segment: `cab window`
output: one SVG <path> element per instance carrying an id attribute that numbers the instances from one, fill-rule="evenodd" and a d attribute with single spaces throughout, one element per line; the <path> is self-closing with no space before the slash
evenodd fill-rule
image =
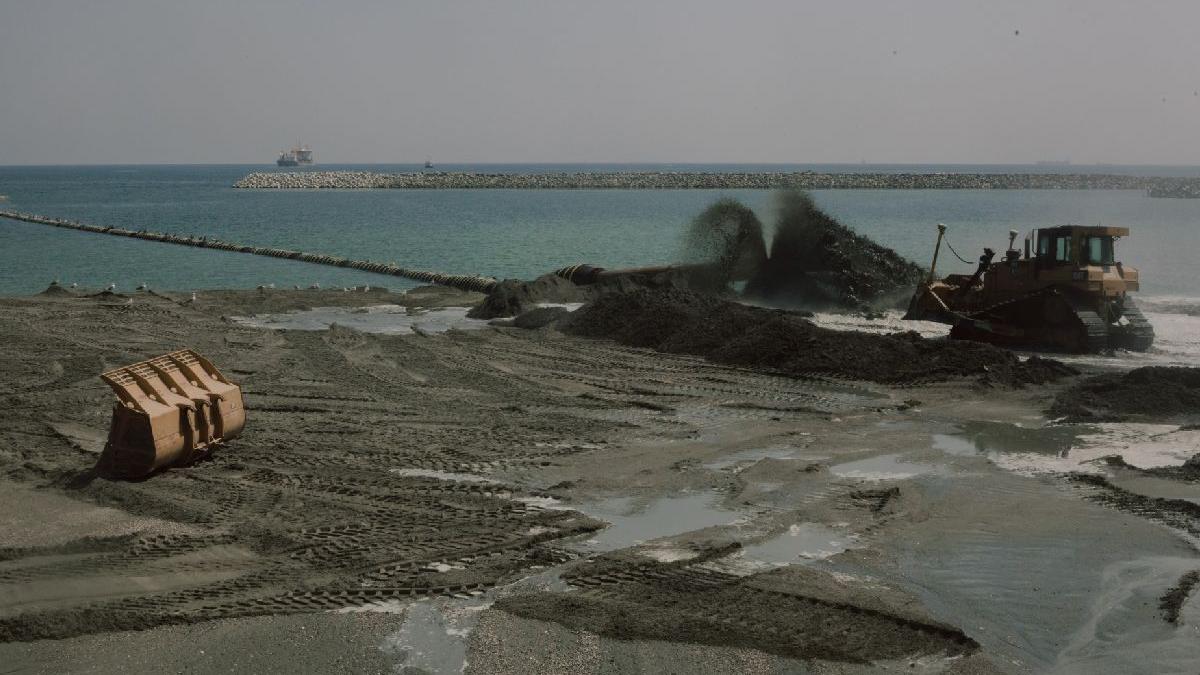
<path id="1" fill-rule="evenodd" d="M 1094 236 L 1087 239 L 1087 251 L 1088 263 L 1096 265 L 1110 265 L 1114 263 L 1113 243 L 1113 239 L 1109 237 Z"/>
<path id="2" fill-rule="evenodd" d="M 1070 237 L 1055 237 L 1055 261 L 1060 262 L 1070 262 Z"/>

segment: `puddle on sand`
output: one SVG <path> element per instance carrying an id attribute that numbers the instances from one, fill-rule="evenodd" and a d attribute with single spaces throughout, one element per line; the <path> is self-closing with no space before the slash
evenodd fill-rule
<path id="1" fill-rule="evenodd" d="M 405 604 L 396 603 L 351 609 L 341 611 L 403 611 L 405 615 L 403 623 L 397 632 L 385 638 L 380 648 L 397 661 L 396 672 L 463 673 L 469 665 L 467 660 L 468 636 L 478 623 L 480 614 L 498 599 L 512 594 L 542 591 L 567 592 L 570 588 L 560 577 L 560 568 L 551 568 L 521 579 L 505 586 L 495 588 L 479 597 L 467 599 L 447 598 L 433 598 Z"/>
<path id="2" fill-rule="evenodd" d="M 740 554 L 746 559 L 775 565 L 796 563 L 817 560 L 830 557 L 853 547 L 854 541 L 852 535 L 818 523 L 802 523 L 792 525 L 781 534 L 762 542 L 745 546 Z"/>
<path id="3" fill-rule="evenodd" d="M 1053 456 L 1064 456 L 1078 443 L 1081 436 L 1092 428 L 1085 425 L 1073 425 L 1038 427 L 1026 427 L 1004 422 L 973 421 L 963 424 L 961 432 L 950 434 L 933 434 L 933 447 L 949 454 L 964 456 L 990 455 L 994 453 L 1034 453 Z"/>
<path id="4" fill-rule="evenodd" d="M 726 454 L 719 459 L 704 463 L 702 467 L 714 470 L 723 470 L 732 468 L 736 472 L 763 459 L 771 458 L 784 460 L 795 459 L 801 451 L 797 448 L 784 447 L 782 448 L 771 448 L 753 449 Z M 824 458 L 823 456 L 815 459 Z"/>
<path id="5" fill-rule="evenodd" d="M 732 524 L 741 517 L 738 513 L 720 508 L 716 505 L 718 497 L 710 492 L 661 498 L 639 508 L 632 498 L 615 498 L 588 504 L 571 505 L 574 509 L 594 518 L 611 523 L 586 543 L 591 550 L 610 551 L 649 541 L 715 526 Z"/>
<path id="6" fill-rule="evenodd" d="M 942 500 L 951 507 L 871 545 L 896 557 L 896 566 L 873 569 L 918 596 L 932 616 L 963 629 L 1001 663 L 1012 663 L 1014 672 L 1193 672 L 1200 656 L 1200 641 L 1195 640 L 1196 627 L 1163 622 L 1157 600 L 1187 571 L 1199 566 L 1195 550 L 1176 534 L 1155 523 L 1065 495 L 1056 484 L 995 472 L 945 482 Z"/>
<path id="7" fill-rule="evenodd" d="M 478 622 L 478 614 L 492 603 L 481 600 L 456 603 L 440 599 L 414 603 L 407 608 L 404 620 L 398 632 L 387 638 L 382 648 L 401 664 L 402 672 L 412 669 L 432 673 L 461 673 L 466 669 L 467 638 L 471 629 Z"/>
<path id="8" fill-rule="evenodd" d="M 1193 455 L 1200 444 L 1200 430 L 1182 430 L 1173 425 L 1122 423 L 1099 423 L 1074 429 L 1077 435 L 1074 445 L 1057 456 L 1034 452 L 1002 452 L 989 454 L 989 459 L 1002 468 L 1023 474 L 1080 472 L 1105 473 L 1104 457 L 1119 455 L 1129 464 L 1143 468 L 1151 468 L 1181 465 Z"/>
<path id="9" fill-rule="evenodd" d="M 499 481 L 471 474 L 448 472 L 436 470 L 406 468 L 404 469 L 392 469 L 391 472 L 397 475 L 408 477 L 420 477 L 431 478 L 448 481 L 469 482 L 494 484 L 498 484 Z"/>
<path id="10" fill-rule="evenodd" d="M 238 324 L 259 328 L 321 331 L 328 329 L 333 323 L 367 333 L 392 334 L 407 334 L 419 331 L 427 333 L 439 333 L 453 329 L 466 330 L 483 328 L 489 325 L 487 321 L 466 318 L 467 307 L 451 307 L 414 311 L 399 305 L 378 305 L 380 306 L 349 308 L 341 307 L 320 307 L 309 310 L 276 314 L 265 314 L 246 317 L 231 317 Z"/>
<path id="11" fill-rule="evenodd" d="M 1154 476 L 1142 475 L 1132 471 L 1116 470 L 1108 476 L 1109 482 L 1116 487 L 1138 494 L 1153 498 L 1186 500 L 1200 505 L 1200 484 L 1198 484 Z"/>
<path id="12" fill-rule="evenodd" d="M 899 459 L 900 454 L 889 454 L 837 464 L 830 467 L 830 472 L 839 477 L 873 481 L 892 480 L 904 479 L 923 474 L 936 472 L 939 468 L 931 464 L 904 462 Z"/>

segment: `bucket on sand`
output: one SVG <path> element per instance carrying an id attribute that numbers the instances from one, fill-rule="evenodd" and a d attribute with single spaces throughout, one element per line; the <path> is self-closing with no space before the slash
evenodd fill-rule
<path id="1" fill-rule="evenodd" d="M 101 474 L 122 478 L 140 478 L 167 467 L 187 465 L 208 454 L 217 445 L 231 440 L 239 436 L 245 424 L 245 412 L 241 389 L 221 374 L 211 362 L 191 349 L 183 349 L 103 373 L 101 377 L 117 395 L 109 436 L 98 466 Z"/>

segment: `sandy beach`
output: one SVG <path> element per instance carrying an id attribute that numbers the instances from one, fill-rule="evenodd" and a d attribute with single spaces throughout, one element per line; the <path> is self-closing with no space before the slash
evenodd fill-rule
<path id="1" fill-rule="evenodd" d="M 479 298 L 447 289 L 347 293 L 339 291 L 245 291 L 114 295 L 61 292 L 1 300 L 5 402 L 0 433 L 4 538 L 0 554 L 0 659 L 22 672 L 213 671 L 498 672 L 973 672 L 1118 671 L 1152 663 L 1167 671 L 1194 658 L 1197 611 L 1185 588 L 1169 621 L 1160 603 L 1200 561 L 1193 544 L 1198 515 L 1178 505 L 1197 496 L 1190 477 L 1158 475 L 1075 452 L 1094 428 L 1049 425 L 1043 412 L 1070 382 L 1020 387 L 985 385 L 973 376 L 917 385 L 888 385 L 826 377 L 791 377 L 541 329 L 485 326 L 384 336 L 340 327 L 305 331 L 255 328 L 233 318 L 327 307 L 407 306 L 410 315 Z M 106 369 L 186 345 L 208 356 L 244 387 L 249 419 L 244 436 L 200 464 L 133 482 L 109 481 L 92 471 L 107 432 L 112 395 L 95 375 Z M 1172 426 L 1159 463 L 1180 462 L 1197 434 Z M 1072 455 L 1090 462 L 1056 469 L 1052 462 Z"/>

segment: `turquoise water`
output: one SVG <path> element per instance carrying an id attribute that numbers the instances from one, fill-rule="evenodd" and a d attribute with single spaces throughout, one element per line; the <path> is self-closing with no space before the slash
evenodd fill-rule
<path id="1" fill-rule="evenodd" d="M 239 242 L 395 262 L 403 266 L 447 272 L 529 278 L 567 264 L 586 262 L 611 267 L 669 262 L 677 258 L 681 234 L 690 219 L 718 197 L 733 196 L 753 207 L 768 226 L 772 221 L 772 194 L 759 191 L 238 191 L 229 186 L 256 166 L 114 166 L 110 167 L 0 167 L 0 193 L 10 196 L 7 208 L 101 224 L 205 235 Z M 970 261 L 984 245 L 1003 250 L 1008 230 L 1063 223 L 1127 225 L 1133 236 L 1119 244 L 1119 258 L 1142 269 L 1145 296 L 1200 297 L 1194 254 L 1200 250 L 1200 200 L 1151 199 L 1136 191 L 814 191 L 817 202 L 847 224 L 927 266 L 938 221 L 950 225 L 950 242 Z M 275 259 L 136 241 L 0 220 L 0 294 L 40 292 L 52 279 L 94 287 L 113 283 L 127 291 L 144 282 L 162 289 L 243 288 L 262 284 L 339 286 L 365 284 L 407 287 L 409 282 L 359 272 Z M 713 167 L 645 165 L 635 168 L 814 170 L 1081 171 L 1080 167 L 982 167 L 764 166 Z M 597 166 L 534 166 L 438 167 L 449 170 L 563 170 L 599 168 Z M 1197 176 L 1200 167 L 1138 168 L 1119 171 Z M 941 270 L 969 271 L 970 267 L 943 253 Z M 386 171 L 413 170 L 408 166 L 358 167 Z M 1090 167 L 1094 170 L 1118 172 L 1114 167 Z"/>

